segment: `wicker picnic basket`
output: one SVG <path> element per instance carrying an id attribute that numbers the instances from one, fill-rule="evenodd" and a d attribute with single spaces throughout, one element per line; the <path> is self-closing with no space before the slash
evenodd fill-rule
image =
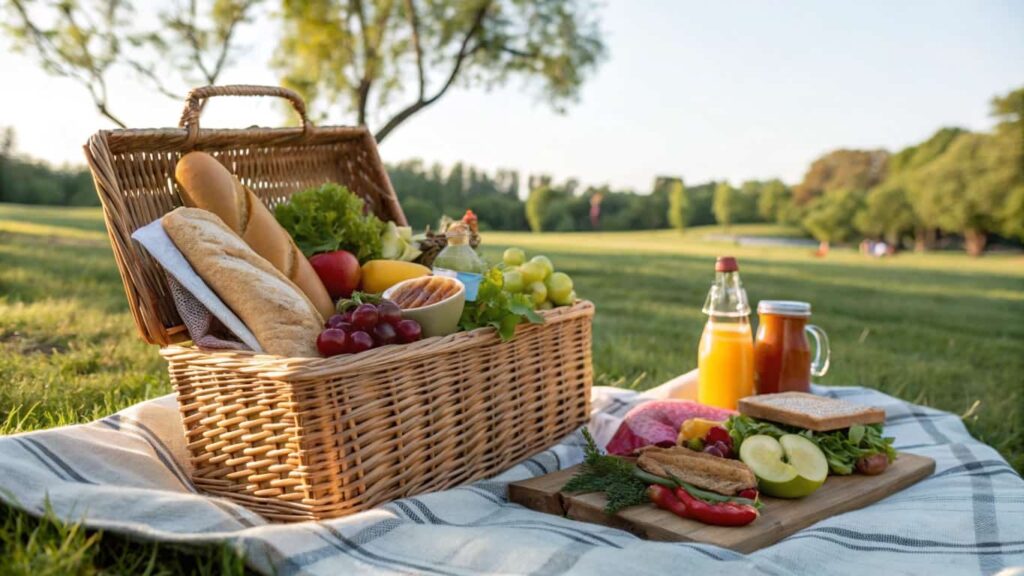
<path id="1" fill-rule="evenodd" d="M 545 312 L 545 324 L 520 326 L 513 341 L 501 343 L 493 329 L 482 329 L 334 358 L 287 358 L 243 352 L 206 352 L 182 343 L 189 338 L 177 313 L 161 268 L 129 237 L 137 229 L 181 205 L 173 168 L 183 153 L 199 148 L 217 157 L 271 207 L 294 192 L 329 181 L 342 183 L 361 196 L 379 217 L 404 225 L 406 220 L 379 157 L 373 136 L 363 127 L 314 127 L 306 117 L 304 102 L 292 91 L 276 87 L 220 86 L 195 89 L 189 95 L 178 129 L 100 131 L 91 137 L 85 149 L 128 300 L 142 339 L 160 345 L 179 401 L 195 485 L 207 493 L 234 500 L 272 520 L 293 521 L 337 517 L 368 509 L 381 503 L 486 477 L 555 443 L 587 420 L 591 381 L 591 320 L 595 309 L 587 301 Z M 288 99 L 303 122 L 300 128 L 199 129 L 199 117 L 206 99 L 215 96 L 272 96 Z"/>

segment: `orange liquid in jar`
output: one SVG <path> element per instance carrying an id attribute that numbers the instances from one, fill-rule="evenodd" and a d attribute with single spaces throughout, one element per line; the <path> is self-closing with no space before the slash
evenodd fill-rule
<path id="1" fill-rule="evenodd" d="M 744 318 L 739 321 L 724 322 L 711 319 L 706 325 L 699 345 L 698 362 L 699 372 L 698 401 L 703 404 L 735 410 L 739 399 L 754 394 L 755 367 L 753 339 L 749 322 Z"/>
<path id="2" fill-rule="evenodd" d="M 811 352 L 805 333 L 807 317 L 788 316 L 775 314 L 763 313 L 759 317 L 759 323 L 755 348 L 756 369 L 758 377 L 757 394 L 766 394 L 792 391 L 808 392 L 810 382 Z"/>

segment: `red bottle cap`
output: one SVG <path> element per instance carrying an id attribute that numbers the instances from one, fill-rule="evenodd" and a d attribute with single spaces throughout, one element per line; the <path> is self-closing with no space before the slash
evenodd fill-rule
<path id="1" fill-rule="evenodd" d="M 730 256 L 725 257 L 718 257 L 716 261 L 715 268 L 715 272 L 734 272 L 738 271 L 738 264 L 735 258 Z"/>

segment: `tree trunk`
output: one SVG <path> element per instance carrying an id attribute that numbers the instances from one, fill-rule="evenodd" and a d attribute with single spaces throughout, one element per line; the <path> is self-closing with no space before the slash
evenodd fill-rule
<path id="1" fill-rule="evenodd" d="M 969 228 L 964 231 L 965 247 L 967 254 L 973 257 L 977 257 L 983 254 L 987 241 L 987 235 L 984 231 L 973 228 Z"/>
<path id="2" fill-rule="evenodd" d="M 901 248 L 900 244 L 901 236 L 900 231 L 890 231 L 885 234 L 885 239 L 889 246 L 891 246 L 893 250 L 897 250 Z"/>
<path id="3" fill-rule="evenodd" d="M 914 252 L 924 252 L 934 248 L 936 241 L 936 232 L 934 228 L 915 228 L 915 243 Z"/>

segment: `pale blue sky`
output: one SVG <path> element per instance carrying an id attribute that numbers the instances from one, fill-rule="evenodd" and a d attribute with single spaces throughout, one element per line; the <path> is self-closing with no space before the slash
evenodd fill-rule
<path id="1" fill-rule="evenodd" d="M 1024 83 L 1024 2 L 904 2 L 882 1 L 832 2 L 701 2 L 621 0 L 608 2 L 602 13 L 610 56 L 566 115 L 556 115 L 516 84 L 492 92 L 458 89 L 393 133 L 380 147 L 386 162 L 416 157 L 448 164 L 460 160 L 489 169 L 501 167 L 646 191 L 656 174 L 682 175 L 690 183 L 726 178 L 736 183 L 749 178 L 780 177 L 792 183 L 799 180 L 810 161 L 825 151 L 841 147 L 898 148 L 919 141 L 944 124 L 984 130 L 989 127 L 988 100 Z M 109 124 L 94 112 L 85 91 L 67 80 L 49 78 L 22 57 L 2 51 L 0 59 L 6 86 L 0 90 L 0 125 L 16 126 L 22 151 L 57 162 L 81 162 L 80 146 L 92 131 Z M 176 122 L 181 104 L 139 89 L 129 77 L 113 81 L 114 105 L 133 127 L 169 126 Z M 246 54 L 225 78 L 225 82 L 275 83 L 275 74 L 265 65 L 273 49 L 272 28 L 261 24 L 244 35 Z M 280 116 L 267 104 L 211 105 L 203 119 L 210 125 L 275 124 Z M 333 122 L 351 122 L 351 118 L 335 112 Z"/>

